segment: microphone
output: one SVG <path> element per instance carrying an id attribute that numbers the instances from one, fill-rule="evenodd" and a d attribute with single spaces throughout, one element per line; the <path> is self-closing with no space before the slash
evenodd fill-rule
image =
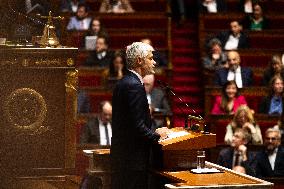
<path id="1" fill-rule="evenodd" d="M 188 119 L 192 121 L 193 120 L 195 120 L 204 125 L 204 134 L 206 134 L 209 132 L 205 131 L 206 125 L 204 124 L 205 122 L 204 118 L 201 115 L 195 116 L 188 114 L 188 111 L 185 111 L 182 107 L 178 106 L 178 107 L 182 112 L 182 113 L 186 115 L 185 119 L 185 123 L 184 128 L 188 129 Z M 192 108 L 177 95 L 176 94 L 170 86 L 166 83 L 160 80 L 157 80 L 157 82 L 161 88 L 162 88 L 168 91 L 172 95 L 178 99 L 181 103 L 185 105 L 187 109 L 191 110 L 192 112 L 196 114 L 196 111 Z M 195 131 L 199 129 L 199 125 L 197 124 L 193 124 L 195 125 L 191 125 L 190 129 L 194 131 Z"/>

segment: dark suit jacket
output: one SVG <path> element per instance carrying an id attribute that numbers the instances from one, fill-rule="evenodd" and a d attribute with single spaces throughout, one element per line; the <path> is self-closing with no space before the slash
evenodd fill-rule
<path id="1" fill-rule="evenodd" d="M 247 48 L 249 48 L 250 44 L 249 46 L 249 40 L 247 36 L 242 32 L 240 36 L 238 45 L 238 49 Z M 222 44 L 222 48 L 224 48 L 226 44 L 227 40 L 228 41 L 230 34 L 231 36 L 231 31 L 224 31 L 222 32 L 216 36 L 221 42 Z"/>
<path id="2" fill-rule="evenodd" d="M 217 7 L 217 11 L 218 13 L 221 12 L 226 12 L 227 10 L 227 5 L 225 0 L 216 0 Z M 206 13 L 208 12 L 206 7 L 203 6 L 203 0 L 199 0 L 198 2 L 199 10 L 200 13 Z"/>
<path id="3" fill-rule="evenodd" d="M 138 77 L 133 73 L 127 70 L 127 74 L 122 79 L 118 81 L 113 93 L 112 106 L 113 104 L 112 125 L 112 129 L 111 162 L 113 171 L 129 170 L 146 171 L 149 165 L 149 160 L 150 146 L 158 141 L 160 137 L 158 134 L 151 130 L 152 122 L 145 90 Z"/>
<path id="4" fill-rule="evenodd" d="M 100 144 L 100 137 L 99 126 L 99 122 L 98 118 L 90 118 L 86 124 L 83 127 L 81 131 L 80 138 L 80 143 L 83 144 L 87 143 L 94 144 Z"/>
<path id="5" fill-rule="evenodd" d="M 264 151 L 259 152 L 257 155 L 257 162 L 256 171 L 257 177 L 271 177 L 284 176 L 284 149 L 283 147 L 279 147 L 278 150 L 276 157 L 274 170 L 272 170 L 271 165 L 270 165 L 267 153 Z"/>
<path id="6" fill-rule="evenodd" d="M 243 87 L 247 87 L 252 85 L 253 83 L 253 74 L 251 68 L 241 67 L 241 74 Z M 223 86 L 227 81 L 227 78 L 229 70 L 230 69 L 224 68 L 220 68 L 222 69 L 217 70 L 215 76 L 215 81 L 214 79 L 215 85 Z"/>
<path id="7" fill-rule="evenodd" d="M 266 96 L 265 98 L 264 96 L 260 104 L 259 105 L 259 113 L 268 114 L 270 108 L 271 102 L 271 100 L 272 96 Z M 284 109 L 284 99 L 282 96 L 282 113 Z"/>
<path id="8" fill-rule="evenodd" d="M 232 169 L 233 157 L 234 153 L 234 149 L 232 147 L 228 147 L 223 149 L 222 149 L 219 154 L 217 161 L 217 164 L 227 168 Z M 252 152 L 248 152 L 247 157 L 248 155 L 248 160 L 241 163 L 241 167 L 242 165 L 246 170 L 246 174 L 248 174 L 254 176 L 255 176 L 255 170 L 254 172 L 256 165 L 256 154 Z"/>
<path id="9" fill-rule="evenodd" d="M 113 52 L 111 51 L 106 51 L 106 55 L 102 59 L 98 59 L 97 57 L 97 53 L 96 51 L 92 51 L 88 57 L 84 64 L 84 66 L 90 66 L 105 67 L 109 67 L 109 65 L 111 62 L 113 58 Z"/>

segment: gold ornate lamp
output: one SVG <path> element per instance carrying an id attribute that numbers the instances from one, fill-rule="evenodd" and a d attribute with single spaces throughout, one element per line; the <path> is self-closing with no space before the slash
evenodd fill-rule
<path id="1" fill-rule="evenodd" d="M 44 18 L 47 19 L 47 23 L 45 25 L 42 37 L 41 36 L 40 45 L 42 47 L 57 47 L 61 44 L 60 43 L 56 35 L 56 31 L 52 21 L 54 19 L 62 20 L 64 18 L 60 16 L 56 17 L 52 17 L 51 12 L 50 10 L 48 16 L 40 16 L 40 18 Z"/>

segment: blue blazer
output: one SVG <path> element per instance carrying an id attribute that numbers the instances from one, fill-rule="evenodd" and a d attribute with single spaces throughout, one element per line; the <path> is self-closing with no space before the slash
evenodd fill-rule
<path id="1" fill-rule="evenodd" d="M 133 73 L 127 70 L 127 74 L 122 79 L 118 81 L 113 93 L 112 103 L 113 107 L 112 122 L 112 135 L 111 156 L 112 170 L 126 170 L 145 171 L 148 169 L 151 144 L 156 144 L 161 136 L 151 130 L 152 122 L 145 90 L 138 77 Z"/>
<path id="2" fill-rule="evenodd" d="M 253 83 L 253 73 L 251 69 L 250 68 L 242 67 L 241 68 L 241 75 L 242 79 L 243 87 L 247 87 L 252 85 Z M 217 69 L 215 76 L 215 81 L 214 79 L 215 85 L 223 86 L 227 81 L 227 78 L 229 70 L 228 68 L 222 68 L 218 70 Z"/>

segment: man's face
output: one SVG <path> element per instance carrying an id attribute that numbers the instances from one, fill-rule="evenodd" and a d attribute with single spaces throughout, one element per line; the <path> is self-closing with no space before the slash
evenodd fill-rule
<path id="1" fill-rule="evenodd" d="M 269 132 L 267 133 L 266 134 L 264 140 L 264 145 L 268 151 L 272 151 L 279 146 L 281 142 L 280 139 L 279 137 L 278 139 L 278 135 L 277 132 Z"/>
<path id="2" fill-rule="evenodd" d="M 244 136 L 242 132 L 238 131 L 236 131 L 233 136 L 231 146 L 235 148 L 237 148 L 241 145 L 245 145 L 246 143 L 244 139 Z"/>
<path id="3" fill-rule="evenodd" d="M 101 114 L 101 121 L 106 124 L 111 121 L 112 117 L 112 106 L 109 104 L 105 104 L 103 107 Z"/>
<path id="4" fill-rule="evenodd" d="M 87 13 L 85 7 L 79 7 L 77 11 L 77 17 L 80 19 L 82 19 L 86 17 L 87 15 Z"/>
<path id="5" fill-rule="evenodd" d="M 276 73 L 280 73 L 282 69 L 282 63 L 279 61 L 275 62 L 273 62 L 272 65 L 272 67 L 275 72 Z"/>
<path id="6" fill-rule="evenodd" d="M 235 22 L 231 22 L 230 27 L 231 25 L 231 30 L 234 35 L 237 35 L 241 32 L 242 28 L 239 24 L 238 22 L 234 21 Z"/>
<path id="7" fill-rule="evenodd" d="M 153 58 L 153 54 L 150 50 L 148 54 L 144 59 L 140 60 L 142 61 L 141 67 L 141 71 L 142 77 L 143 77 L 147 75 L 153 74 L 155 73 L 154 68 L 156 63 Z"/>
<path id="8" fill-rule="evenodd" d="M 105 39 L 103 38 L 97 38 L 96 43 L 96 51 L 99 53 L 104 51 L 107 50 L 107 46 L 105 42 Z"/>
<path id="9" fill-rule="evenodd" d="M 93 20 L 92 23 L 92 30 L 96 33 L 98 33 L 100 29 L 100 22 L 97 20 Z"/>
<path id="10" fill-rule="evenodd" d="M 148 75 L 144 77 L 143 80 L 146 93 L 148 94 L 152 91 L 154 84 L 154 76 L 152 75 Z"/>
<path id="11" fill-rule="evenodd" d="M 231 51 L 233 52 L 228 52 L 228 60 L 229 68 L 232 70 L 236 70 L 238 67 L 240 63 L 240 58 L 237 52 Z"/>

